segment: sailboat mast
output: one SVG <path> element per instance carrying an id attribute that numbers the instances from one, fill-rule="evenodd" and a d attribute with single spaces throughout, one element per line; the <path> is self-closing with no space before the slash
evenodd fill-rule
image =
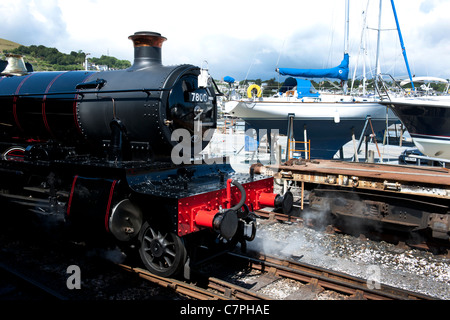
<path id="1" fill-rule="evenodd" d="M 377 89 L 378 87 L 378 76 L 381 72 L 379 69 L 379 60 L 380 44 L 381 24 L 382 3 L 382 0 L 380 0 L 379 3 L 379 16 L 378 25 L 377 44 L 376 58 L 375 75 L 375 85 Z"/>
<path id="2" fill-rule="evenodd" d="M 367 45 L 366 40 L 367 18 L 367 14 L 369 2 L 369 0 L 367 0 L 366 9 L 362 12 L 363 22 L 361 30 L 360 44 L 359 51 L 356 64 L 353 75 L 352 80 L 351 92 L 353 91 L 353 87 L 355 80 L 356 76 L 356 72 L 359 65 L 359 60 L 361 55 L 362 55 L 363 65 L 363 72 L 362 76 L 363 80 L 363 95 L 367 94 L 366 93 L 366 65 Z"/>
<path id="3" fill-rule="evenodd" d="M 344 38 L 344 55 L 349 53 L 349 0 L 345 0 L 345 19 Z M 348 83 L 348 79 L 345 79 L 343 83 L 343 90 L 344 94 L 347 94 Z"/>
<path id="4" fill-rule="evenodd" d="M 414 86 L 410 69 L 406 53 L 406 51 L 403 40 L 400 28 L 396 11 L 394 3 L 394 0 L 391 0 L 391 3 L 395 19 L 398 33 L 403 55 L 405 62 L 407 70 L 412 87 L 412 90 L 415 91 L 415 87 Z"/>
<path id="5" fill-rule="evenodd" d="M 345 24 L 344 48 L 344 54 L 349 52 L 349 0 L 346 0 L 345 3 Z"/>

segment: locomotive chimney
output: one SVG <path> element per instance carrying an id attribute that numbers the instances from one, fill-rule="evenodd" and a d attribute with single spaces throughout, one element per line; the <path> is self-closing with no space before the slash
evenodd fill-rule
<path id="1" fill-rule="evenodd" d="M 28 72 L 27 68 L 22 55 L 14 54 L 5 54 L 6 60 L 7 58 L 7 63 L 6 67 L 2 72 L 1 70 L 1 74 L 10 75 L 15 75 L 19 76 L 27 74 Z"/>
<path id="2" fill-rule="evenodd" d="M 133 35 L 129 36 L 128 38 L 133 41 L 134 49 L 134 63 L 130 69 L 135 70 L 162 64 L 161 55 L 161 51 L 162 43 L 168 39 L 155 32 L 140 31 L 142 32 L 137 32 Z"/>

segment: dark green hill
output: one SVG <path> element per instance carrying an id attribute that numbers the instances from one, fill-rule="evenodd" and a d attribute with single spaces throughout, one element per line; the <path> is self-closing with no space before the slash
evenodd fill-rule
<path id="1" fill-rule="evenodd" d="M 87 55 L 80 50 L 76 52 L 71 50 L 70 54 L 61 53 L 55 48 L 49 48 L 42 45 L 38 45 L 24 46 L 8 40 L 0 39 L 0 50 L 3 54 L 8 53 L 20 54 L 24 56 L 24 60 L 32 64 L 35 71 L 54 71 L 77 70 L 84 70 L 83 64 Z M 99 58 L 88 58 L 88 61 L 97 65 L 106 65 L 110 68 L 115 69 L 121 69 L 128 68 L 132 64 L 127 60 L 120 60 L 114 57 L 106 56 L 103 55 Z"/>

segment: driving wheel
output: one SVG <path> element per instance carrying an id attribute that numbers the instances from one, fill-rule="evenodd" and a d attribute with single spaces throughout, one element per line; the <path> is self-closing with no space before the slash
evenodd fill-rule
<path id="1" fill-rule="evenodd" d="M 148 270 L 154 274 L 165 277 L 171 277 L 179 273 L 182 269 L 185 263 L 187 255 L 183 241 L 174 233 L 161 230 L 145 222 L 142 227 L 139 234 L 140 246 L 139 252 L 141 259 Z"/>

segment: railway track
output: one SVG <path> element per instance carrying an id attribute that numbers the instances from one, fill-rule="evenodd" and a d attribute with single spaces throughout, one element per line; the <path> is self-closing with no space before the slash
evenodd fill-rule
<path id="1" fill-rule="evenodd" d="M 433 299 L 426 296 L 392 288 L 382 285 L 383 292 L 380 297 L 380 290 L 367 290 L 367 280 L 354 278 L 347 276 L 347 280 L 337 280 L 336 272 L 316 267 L 308 270 L 301 267 L 296 262 L 279 260 L 262 254 L 247 256 L 233 254 L 226 257 L 225 261 L 231 261 L 231 257 L 245 263 L 238 264 L 243 269 L 253 268 L 254 273 L 260 274 L 263 281 L 259 281 L 251 287 L 222 280 L 218 277 L 208 277 L 195 285 L 179 281 L 174 282 L 170 279 L 159 278 L 142 269 L 121 265 L 122 269 L 135 273 L 141 278 L 147 279 L 152 278 L 157 280 L 152 281 L 160 286 L 168 289 L 167 297 L 172 297 L 170 292 L 174 291 L 185 297 L 200 300 L 275 300 L 279 298 L 260 293 L 265 291 L 259 290 L 266 285 L 275 284 L 281 279 L 291 279 L 305 286 L 305 291 L 298 295 L 293 294 L 286 299 L 299 300 L 314 299 L 317 292 L 321 290 L 332 290 L 344 294 L 350 299 L 418 299 L 422 300 Z M 91 273 L 86 266 L 82 266 L 83 274 L 83 289 L 69 299 L 87 299 L 89 279 L 87 275 Z M 38 250 L 35 258 L 30 257 L 30 268 L 43 258 L 43 253 L 49 250 Z M 107 292 L 110 288 L 101 289 L 96 287 L 100 280 L 95 276 L 91 275 L 93 279 L 91 287 L 95 290 Z M 122 280 L 128 289 L 136 285 L 133 279 Z M 61 285 L 65 288 L 67 276 L 63 274 Z M 15 260 L 13 251 L 9 250 L 8 257 Z M 287 221 L 298 221 L 296 217 L 286 217 Z M 91 294 L 90 299 L 98 299 L 99 295 Z M 116 274 L 113 270 L 99 272 Z M 232 266 L 236 267 L 238 263 L 233 259 Z M 325 279 L 333 274 L 331 281 Z M 48 262 L 52 260 L 48 257 L 43 259 Z M 58 259 L 55 263 L 66 263 Z M 111 297 L 118 297 L 118 294 L 111 294 Z M 31 246 L 23 244 L 27 249 Z M 37 282 L 41 279 L 33 278 Z M 24 250 L 17 248 L 19 252 Z M 348 282 L 343 284 L 339 282 Z"/>
<path id="2" fill-rule="evenodd" d="M 288 296 L 286 300 L 305 300 L 314 299 L 317 294 L 325 290 L 329 290 L 346 296 L 346 299 L 355 300 L 435 300 L 435 298 L 382 284 L 378 284 L 376 289 L 369 284 L 368 280 L 355 277 L 327 269 L 303 263 L 292 261 L 255 253 L 250 256 L 234 253 L 228 253 L 227 259 L 235 259 L 233 266 L 245 262 L 246 268 L 250 268 L 261 274 L 250 289 L 213 277 L 206 277 L 197 283 L 189 283 L 175 279 L 164 278 L 152 274 L 146 270 L 121 264 L 120 268 L 126 271 L 134 273 L 144 279 L 173 290 L 177 293 L 197 300 L 277 300 L 265 294 L 257 293 L 261 289 L 281 279 L 288 279 L 303 284 L 303 289 Z"/>
<path id="3" fill-rule="evenodd" d="M 381 284 L 378 284 L 378 289 L 373 289 L 373 285 L 368 280 L 355 277 L 345 274 L 327 269 L 307 264 L 294 261 L 281 259 L 256 253 L 254 256 L 246 256 L 234 253 L 230 253 L 234 258 L 246 260 L 251 268 L 271 275 L 274 281 L 280 278 L 285 278 L 305 283 L 307 287 L 312 293 L 319 292 L 325 289 L 335 291 L 347 295 L 350 299 L 367 300 L 436 300 L 428 296 Z M 294 294 L 291 298 L 295 298 Z"/>
<path id="4" fill-rule="evenodd" d="M 184 281 L 159 277 L 143 269 L 120 264 L 120 268 L 141 278 L 182 296 L 197 300 L 221 300 L 225 301 L 234 300 L 255 300 L 259 301 L 268 300 L 277 300 L 278 298 L 262 293 L 264 287 L 271 285 L 277 286 L 277 281 L 288 279 L 294 283 L 294 288 L 303 287 L 298 291 L 284 299 L 289 300 L 302 300 L 315 299 L 317 294 L 325 290 L 336 292 L 344 296 L 348 299 L 367 300 L 432 300 L 432 297 L 380 284 L 379 289 L 371 289 L 367 280 L 358 278 L 323 268 L 291 260 L 286 260 L 257 253 L 245 255 L 230 252 L 225 258 L 215 262 L 218 266 L 225 268 L 227 273 L 231 274 L 237 270 L 251 270 L 256 276 L 252 278 L 255 282 L 249 285 L 239 280 L 235 282 L 222 280 L 215 273 L 210 276 L 196 277 L 196 283 L 188 283 Z M 0 264 L 1 272 L 8 272 L 6 278 L 14 277 L 20 283 L 19 290 L 23 292 L 30 292 L 39 299 L 50 299 L 67 300 L 66 297 L 40 283 L 38 279 L 27 276 L 5 265 Z M 83 287 L 83 292 L 88 289 Z M 134 282 L 131 278 L 129 281 Z"/>
<path id="5" fill-rule="evenodd" d="M 206 280 L 206 285 L 200 286 L 171 278 L 165 278 L 152 274 L 148 271 L 143 269 L 120 264 L 119 267 L 123 270 L 137 274 L 140 277 L 146 280 L 164 287 L 172 289 L 176 292 L 191 298 L 202 300 L 270 300 L 270 298 L 266 296 L 252 292 L 246 289 L 228 282 L 212 277 L 208 277 Z"/>

